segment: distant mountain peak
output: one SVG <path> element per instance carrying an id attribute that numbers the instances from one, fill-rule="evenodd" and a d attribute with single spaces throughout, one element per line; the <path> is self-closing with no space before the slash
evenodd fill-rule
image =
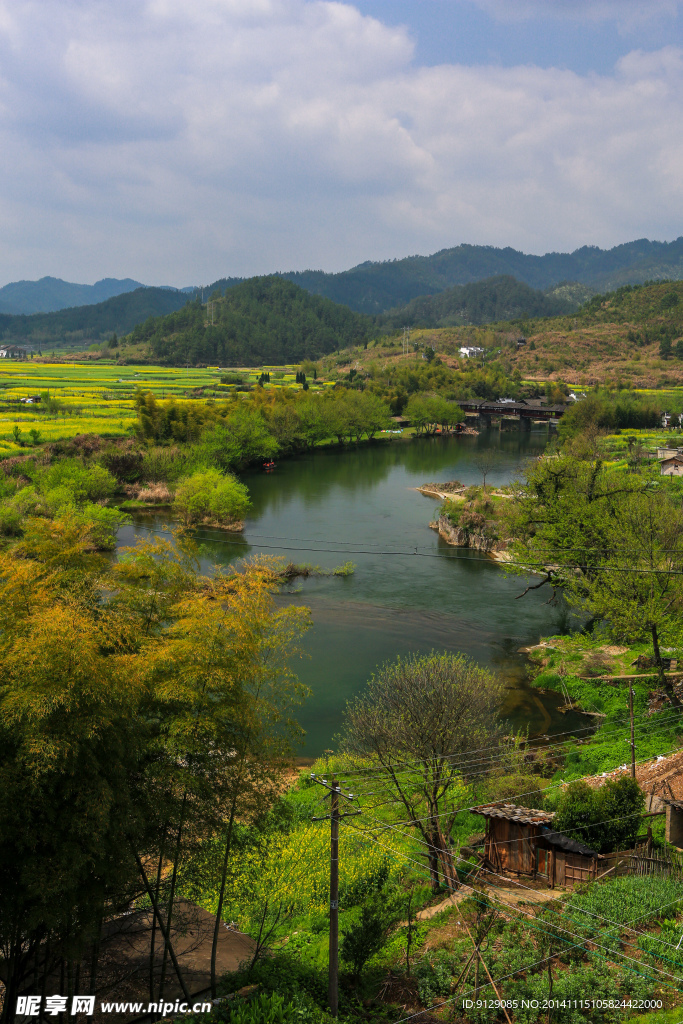
<path id="1" fill-rule="evenodd" d="M 23 280 L 10 283 L 0 289 L 0 312 L 16 314 L 30 314 L 42 312 L 54 312 L 62 309 L 80 306 L 97 304 L 121 294 L 133 291 L 144 286 L 132 279 L 103 278 L 92 285 L 76 284 L 51 276 L 45 276 L 36 281 Z"/>

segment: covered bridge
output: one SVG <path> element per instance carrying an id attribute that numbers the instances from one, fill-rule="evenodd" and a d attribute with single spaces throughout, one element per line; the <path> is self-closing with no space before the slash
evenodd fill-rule
<path id="1" fill-rule="evenodd" d="M 546 881 L 552 888 L 556 885 L 569 887 L 595 879 L 602 872 L 599 863 L 603 858 L 594 850 L 562 833 L 554 832 L 552 828 L 554 813 L 521 807 L 507 803 L 497 803 L 473 808 L 473 813 L 484 816 L 486 824 L 484 855 L 484 867 L 500 874 L 528 876 Z"/>

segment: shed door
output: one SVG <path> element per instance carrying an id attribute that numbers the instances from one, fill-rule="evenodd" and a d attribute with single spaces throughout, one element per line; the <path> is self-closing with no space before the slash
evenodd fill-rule
<path id="1" fill-rule="evenodd" d="M 542 875 L 545 877 L 549 877 L 549 850 L 541 847 L 537 847 L 536 852 L 536 868 L 537 874 Z"/>

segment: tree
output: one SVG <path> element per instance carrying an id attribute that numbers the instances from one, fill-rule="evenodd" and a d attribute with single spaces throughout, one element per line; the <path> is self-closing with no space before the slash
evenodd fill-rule
<path id="1" fill-rule="evenodd" d="M 553 823 L 553 831 L 565 833 L 571 838 L 589 846 L 598 852 L 604 853 L 632 845 L 639 831 L 644 804 L 644 795 L 637 782 L 628 775 L 606 782 L 598 788 L 593 788 L 583 781 L 572 782 L 562 795 Z"/>
<path id="2" fill-rule="evenodd" d="M 179 481 L 174 500 L 174 507 L 187 525 L 210 521 L 220 524 L 231 524 L 242 520 L 250 509 L 250 502 L 247 488 L 230 474 L 224 474 L 214 468 L 202 469 Z"/>
<path id="3" fill-rule="evenodd" d="M 269 562 L 252 562 L 241 571 L 202 577 L 195 546 L 185 537 L 139 544 L 114 563 L 92 552 L 92 525 L 72 513 L 54 521 L 27 520 L 20 540 L 0 554 L 0 816 L 0 945 L 7 985 L 3 1021 L 11 1019 L 17 993 L 61 971 L 67 994 L 96 989 L 101 921 L 116 918 L 144 893 L 154 907 L 149 959 L 153 965 L 157 930 L 163 947 L 162 978 L 169 961 L 184 986 L 170 938 L 178 874 L 188 851 L 205 838 L 221 839 L 228 860 L 232 822 L 259 815 L 281 785 L 283 769 L 299 731 L 292 714 L 306 694 L 287 665 L 309 620 L 306 608 L 277 609 L 273 600 L 279 566 Z M 150 999 L 156 999 L 154 970 L 150 970 Z M 148 875 L 148 863 L 155 864 L 156 881 Z"/>
<path id="4" fill-rule="evenodd" d="M 365 693 L 348 706 L 344 726 L 343 747 L 348 754 L 371 758 L 386 780 L 385 785 L 404 807 L 411 826 L 419 831 L 425 843 L 433 889 L 438 889 L 441 875 L 449 885 L 458 885 L 451 857 L 449 836 L 465 790 L 457 756 L 471 750 L 489 747 L 499 739 L 498 714 L 502 685 L 492 674 L 461 655 L 431 653 L 425 656 L 412 656 L 385 664 L 369 682 Z M 407 772 L 403 770 L 406 763 L 412 766 Z"/>
<path id="5" fill-rule="evenodd" d="M 243 823 L 263 813 L 275 797 L 300 731 L 291 715 L 307 693 L 287 666 L 309 621 L 307 608 L 276 609 L 273 600 L 277 563 L 268 560 L 251 562 L 245 571 L 202 581 L 201 589 L 181 598 L 172 609 L 173 623 L 151 666 L 157 700 L 166 708 L 167 730 L 165 741 L 177 758 L 182 751 L 183 768 L 175 774 L 183 794 L 175 830 L 176 839 L 169 909 L 173 902 L 175 881 L 183 849 L 182 837 L 204 823 L 221 836 L 223 848 L 211 961 L 212 992 L 216 986 L 216 952 L 235 822 L 238 816 Z"/>
<path id="6" fill-rule="evenodd" d="M 539 460 L 530 470 L 525 483 L 517 488 L 507 511 L 507 530 L 513 541 L 513 552 L 516 563 L 547 569 L 539 584 L 530 584 L 525 592 L 549 584 L 563 590 L 570 602 L 607 624 L 616 637 L 629 641 L 650 639 L 662 682 L 674 703 L 680 702 L 663 672 L 660 650 L 661 637 L 674 628 L 683 600 L 683 511 L 670 490 L 645 476 L 617 473 L 605 468 L 594 440 L 582 436 L 567 445 L 557 457 Z"/>
<path id="7" fill-rule="evenodd" d="M 478 448 L 475 452 L 473 461 L 482 476 L 483 487 L 484 493 L 486 490 L 486 477 L 497 468 L 500 463 L 500 458 L 499 453 L 490 448 Z"/>
<path id="8" fill-rule="evenodd" d="M 376 909 L 363 904 L 360 919 L 345 930 L 340 947 L 341 958 L 352 966 L 354 977 L 358 983 L 365 963 L 381 949 L 384 941 L 386 929 L 384 921 Z"/>
<path id="9" fill-rule="evenodd" d="M 136 869 L 131 847 L 139 838 L 141 817 L 134 780 L 144 726 L 138 714 L 144 688 L 139 665 L 127 657 L 127 622 L 109 616 L 97 591 L 107 563 L 91 554 L 86 527 L 60 533 L 50 526 L 40 542 L 36 533 L 31 552 L 22 543 L 0 557 L 0 606 L 3 622 L 0 681 L 0 946 L 6 966 L 3 1021 L 11 1020 L 17 996 L 29 977 L 46 976 L 61 965 L 71 995 L 78 980 L 78 966 L 89 949 L 96 946 L 103 915 L 117 914 L 136 895 Z"/>

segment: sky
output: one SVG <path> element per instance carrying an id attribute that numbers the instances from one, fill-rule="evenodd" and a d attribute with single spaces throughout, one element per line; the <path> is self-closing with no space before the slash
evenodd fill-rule
<path id="1" fill-rule="evenodd" d="M 89 284 L 107 275 L 182 287 L 219 278 L 309 268 L 338 271 L 361 262 L 430 253 L 465 242 L 517 248 L 526 252 L 567 251 L 588 243 L 608 247 L 640 237 L 669 241 L 683 234 L 683 0 L 198 0 L 0 0 L 0 283 L 49 275 Z"/>

